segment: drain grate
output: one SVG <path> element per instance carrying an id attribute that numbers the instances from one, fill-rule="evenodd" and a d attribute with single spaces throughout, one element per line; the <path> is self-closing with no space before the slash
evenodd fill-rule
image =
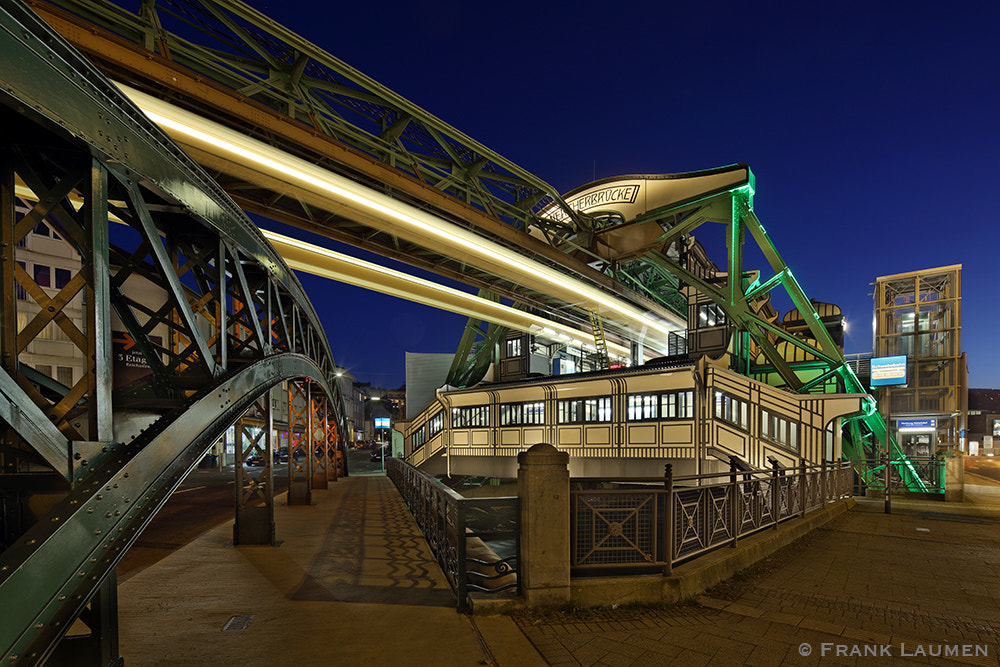
<path id="1" fill-rule="evenodd" d="M 247 628 L 255 616 L 256 615 L 238 615 L 230 618 L 229 620 L 222 629 L 222 631 L 241 631 Z"/>

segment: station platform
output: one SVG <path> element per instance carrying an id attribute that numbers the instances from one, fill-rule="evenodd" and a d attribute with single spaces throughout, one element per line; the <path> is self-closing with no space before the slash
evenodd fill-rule
<path id="1" fill-rule="evenodd" d="M 946 504 L 942 502 L 894 500 L 890 515 L 881 501 L 859 500 L 854 508 L 740 575 L 683 604 L 551 611 L 487 616 L 458 614 L 448 585 L 393 484 L 382 475 L 345 477 L 313 495 L 312 506 L 288 507 L 280 497 L 274 507 L 278 546 L 233 546 L 230 521 L 216 527 L 119 585 L 120 646 L 126 667 L 173 665 L 498 665 L 504 667 L 543 665 L 611 665 L 956 664 L 1000 665 L 1000 504 Z"/>

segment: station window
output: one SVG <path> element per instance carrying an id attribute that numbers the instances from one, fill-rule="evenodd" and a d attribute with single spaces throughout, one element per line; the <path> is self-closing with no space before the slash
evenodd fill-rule
<path id="1" fill-rule="evenodd" d="M 629 421 L 648 420 L 658 419 L 659 415 L 659 394 L 651 393 L 644 394 L 628 394 L 627 417 Z"/>
<path id="2" fill-rule="evenodd" d="M 729 395 L 724 392 L 715 390 L 715 418 L 721 420 L 728 422 L 744 430 L 749 430 L 749 406 L 747 401 Z"/>
<path id="3" fill-rule="evenodd" d="M 426 440 L 426 430 L 422 427 L 411 434 L 411 451 L 416 451 L 424 445 Z"/>
<path id="4" fill-rule="evenodd" d="M 610 422 L 612 417 L 611 404 L 611 397 L 598 397 L 594 398 L 570 399 L 560 400 L 557 405 L 558 411 L 558 423 L 562 424 L 592 422 Z"/>
<path id="5" fill-rule="evenodd" d="M 697 310 L 698 311 L 696 328 L 705 328 L 722 326 L 727 323 L 726 314 L 719 304 L 711 303 L 698 304 Z"/>
<path id="6" fill-rule="evenodd" d="M 797 423 L 786 418 L 776 415 L 765 410 L 761 410 L 761 434 L 762 438 L 775 442 L 791 449 L 797 451 L 798 447 L 797 436 Z"/>
<path id="7" fill-rule="evenodd" d="M 530 402 L 506 404 L 500 404 L 500 426 L 539 425 L 545 423 L 544 402 L 538 401 L 536 402 Z"/>
<path id="8" fill-rule="evenodd" d="M 522 340 L 520 337 L 506 340 L 506 357 L 509 358 L 520 357 L 522 353 Z"/>
<path id="9" fill-rule="evenodd" d="M 661 395 L 661 399 L 660 414 L 662 419 L 692 419 L 694 414 L 693 399 L 693 390 L 665 393 Z"/>
<path id="10" fill-rule="evenodd" d="M 429 438 L 432 438 L 443 430 L 444 420 L 443 422 L 444 412 L 437 414 L 428 421 Z"/>
<path id="11" fill-rule="evenodd" d="M 488 404 L 483 406 L 461 407 L 453 408 L 452 415 L 452 428 L 486 427 L 490 427 L 490 413 Z"/>

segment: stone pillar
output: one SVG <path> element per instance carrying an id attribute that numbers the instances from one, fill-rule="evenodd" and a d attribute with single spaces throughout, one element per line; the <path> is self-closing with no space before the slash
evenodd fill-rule
<path id="1" fill-rule="evenodd" d="M 945 458 L 945 502 L 964 502 L 964 454 L 960 452 L 956 451 Z"/>
<path id="2" fill-rule="evenodd" d="M 528 607 L 563 605 L 570 601 L 570 505 L 568 461 L 569 455 L 548 444 L 537 444 L 518 455 L 518 494 L 520 502 L 521 561 L 519 565 L 522 593 Z"/>

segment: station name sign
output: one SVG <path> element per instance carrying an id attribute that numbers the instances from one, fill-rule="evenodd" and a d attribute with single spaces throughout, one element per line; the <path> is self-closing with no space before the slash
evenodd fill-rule
<path id="1" fill-rule="evenodd" d="M 624 184 L 618 183 L 605 187 L 601 187 L 587 191 L 579 196 L 567 201 L 567 205 L 573 210 L 585 212 L 598 208 L 617 205 L 627 205 L 634 204 L 641 188 L 637 182 Z M 568 214 L 559 209 L 552 209 L 546 213 L 551 219 L 562 222 L 568 219 Z"/>
<path id="2" fill-rule="evenodd" d="M 935 430 L 937 427 L 937 418 L 923 418 L 921 419 L 900 419 L 895 422 L 898 429 L 924 430 Z"/>

